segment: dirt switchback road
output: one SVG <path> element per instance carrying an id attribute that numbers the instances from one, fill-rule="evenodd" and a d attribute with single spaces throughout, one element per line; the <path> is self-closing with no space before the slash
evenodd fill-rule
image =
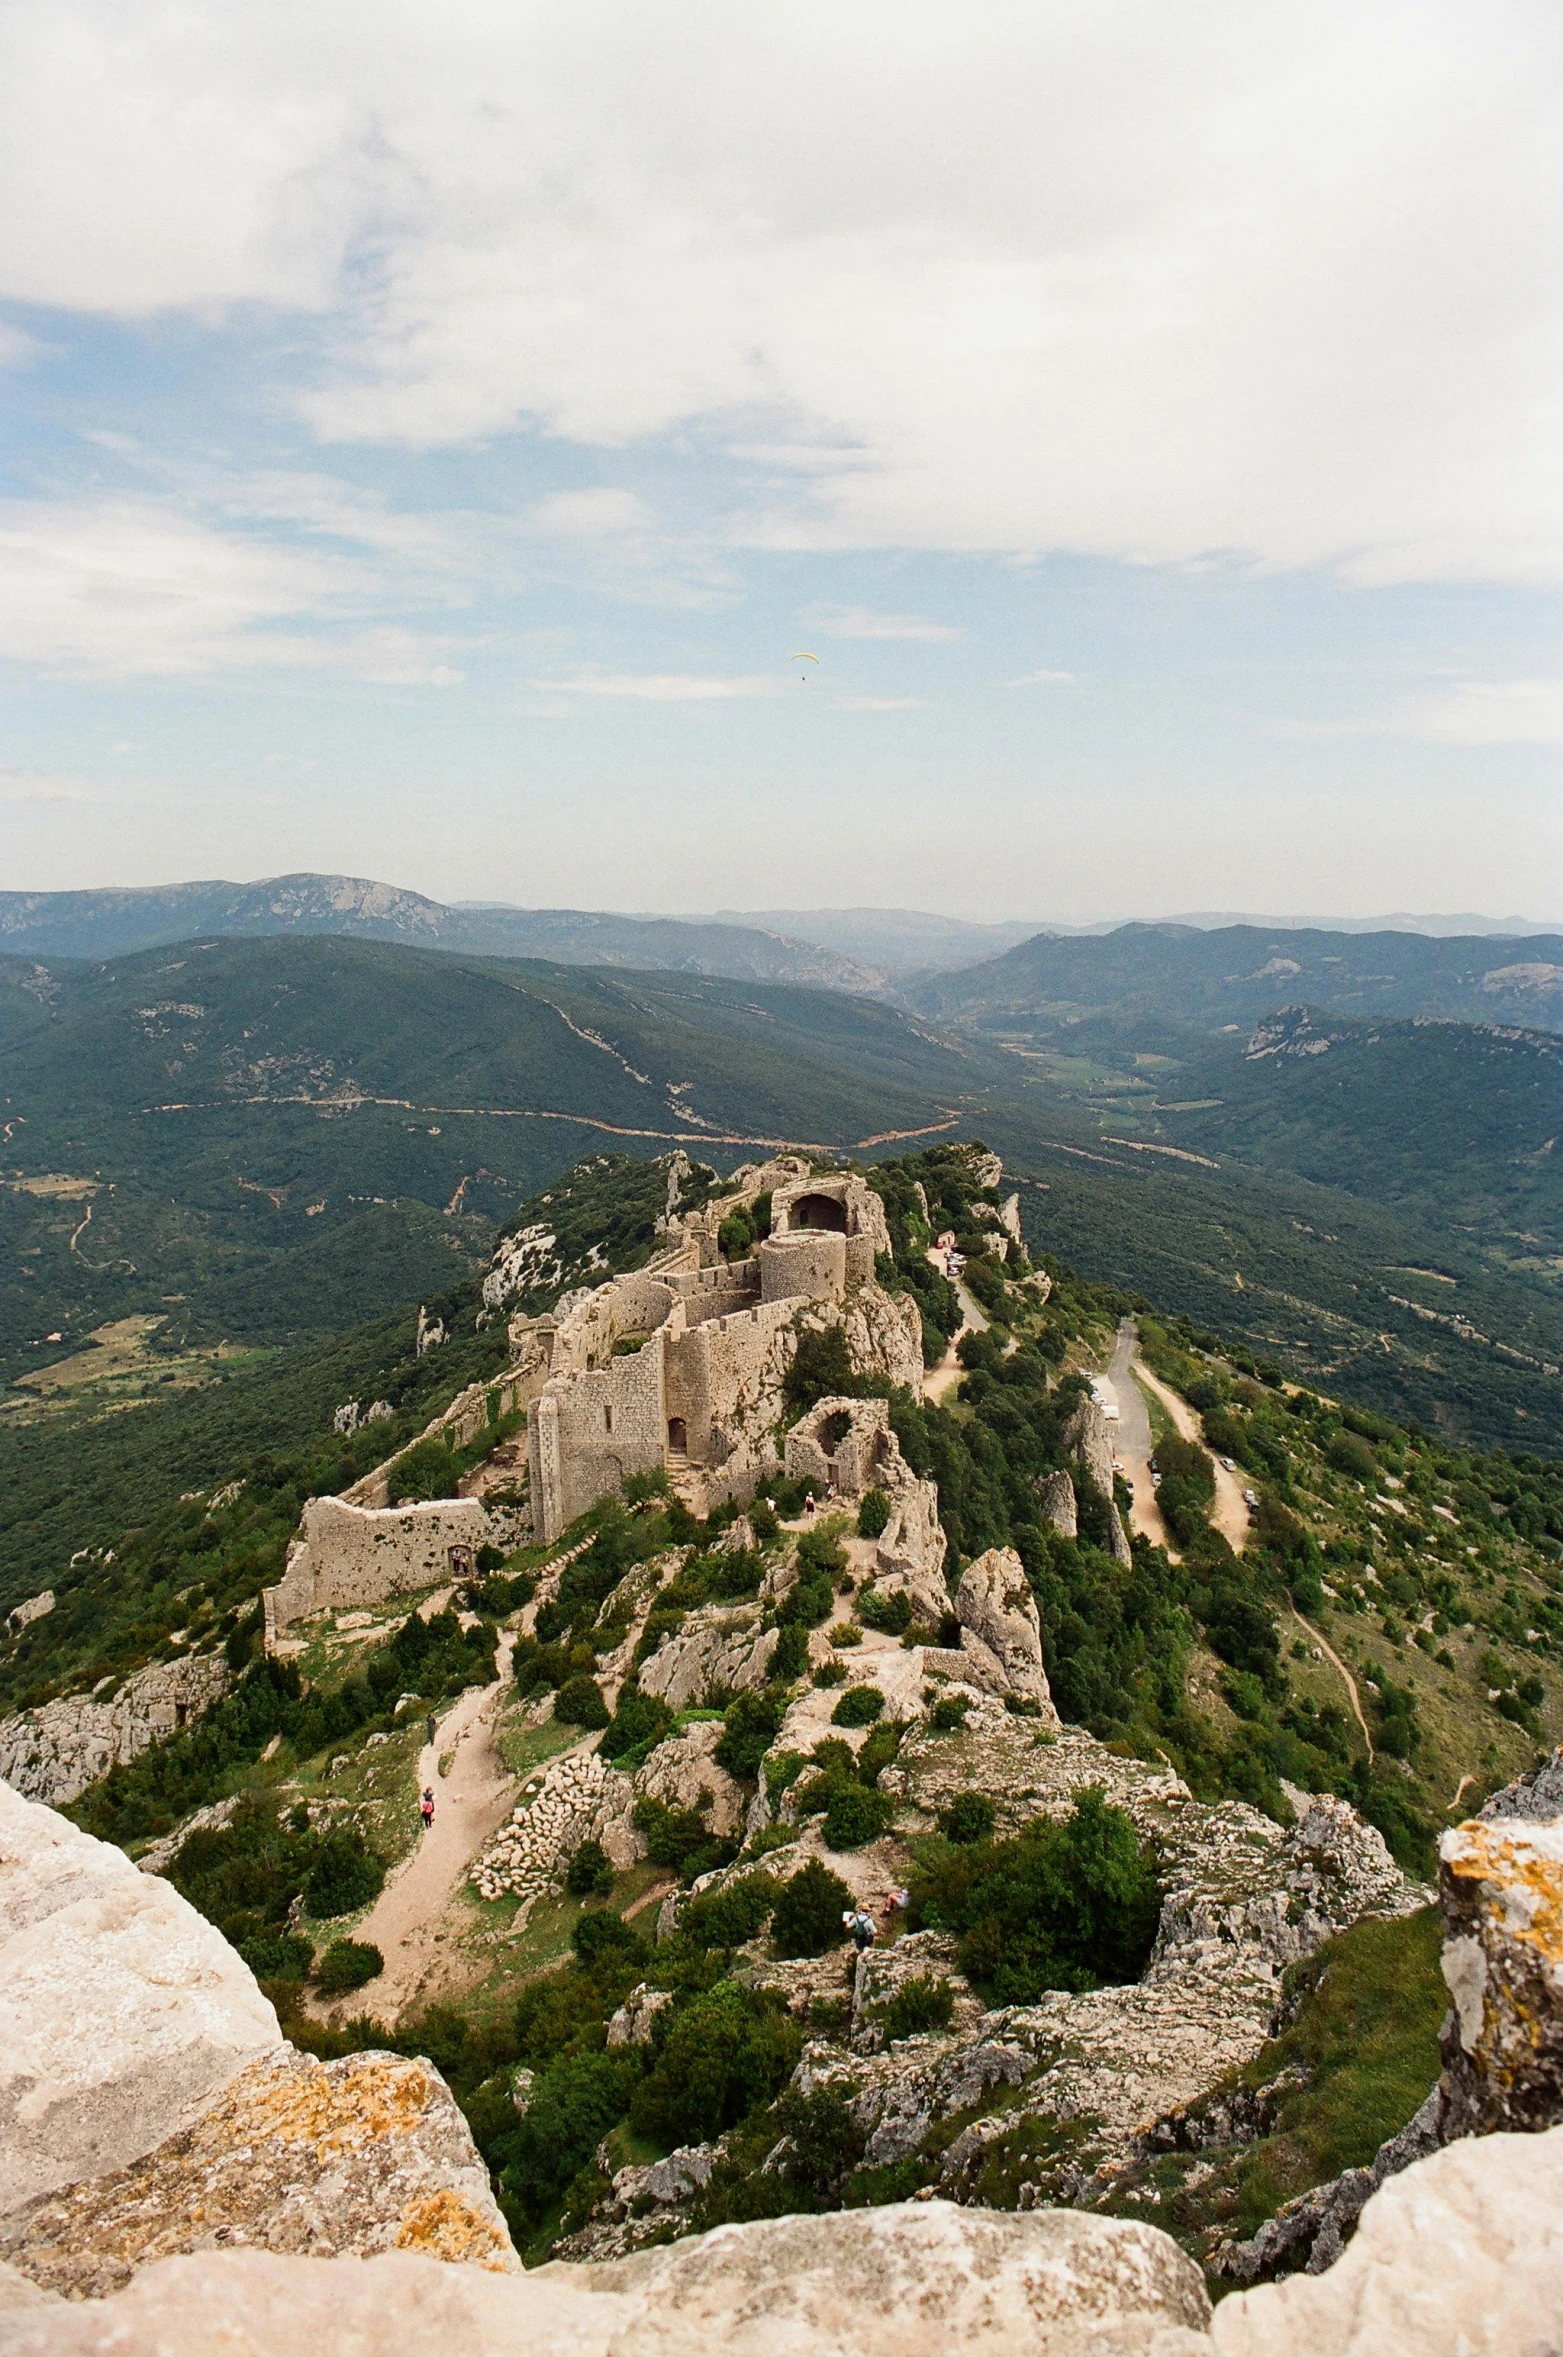
<path id="1" fill-rule="evenodd" d="M 1208 1450 L 1215 1479 L 1215 1497 L 1211 1518 L 1236 1552 L 1242 1553 L 1251 1531 L 1250 1517 L 1241 1482 L 1214 1453 Z M 1198 1417 L 1185 1400 L 1136 1360 L 1135 1371 L 1138 1381 L 1163 1405 L 1180 1436 L 1205 1446 Z"/>

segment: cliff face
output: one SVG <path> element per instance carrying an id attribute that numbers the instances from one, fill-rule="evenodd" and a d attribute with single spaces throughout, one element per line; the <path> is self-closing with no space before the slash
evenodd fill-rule
<path id="1" fill-rule="evenodd" d="M 0 1775 L 17 1791 L 55 1806 L 70 1802 L 110 1768 L 129 1761 L 201 1716 L 221 1697 L 231 1680 L 227 1665 L 220 1655 L 202 1655 L 151 1665 L 130 1678 L 111 1697 L 69 1696 L 0 1721 Z"/>

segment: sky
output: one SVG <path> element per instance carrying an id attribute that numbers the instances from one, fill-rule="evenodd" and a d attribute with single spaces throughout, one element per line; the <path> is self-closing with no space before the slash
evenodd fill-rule
<path id="1" fill-rule="evenodd" d="M 374 876 L 443 898 L 680 911 L 871 903 L 1077 922 L 1199 908 L 1563 916 L 1561 17 L 1551 1 L 1262 0 L 908 0 L 762 10 L 741 0 L 440 0 L 13 0 L 0 17 L 0 888 L 48 890 L 316 870 Z"/>

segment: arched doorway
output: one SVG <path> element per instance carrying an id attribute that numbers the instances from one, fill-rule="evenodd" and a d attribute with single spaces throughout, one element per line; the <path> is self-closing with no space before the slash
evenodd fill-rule
<path id="1" fill-rule="evenodd" d="M 832 1197 L 821 1194 L 810 1194 L 796 1199 L 790 1209 L 789 1224 L 790 1230 L 811 1229 L 846 1234 L 848 1224 L 845 1204 Z"/>
<path id="2" fill-rule="evenodd" d="M 688 1456 L 688 1433 L 686 1419 L 674 1416 L 668 1419 L 667 1432 L 667 1443 L 669 1453 L 676 1456 L 683 1455 Z"/>

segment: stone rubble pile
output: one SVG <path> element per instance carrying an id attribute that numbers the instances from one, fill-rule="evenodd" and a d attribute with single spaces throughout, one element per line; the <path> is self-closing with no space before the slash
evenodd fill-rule
<path id="1" fill-rule="evenodd" d="M 473 1866 L 470 1878 L 483 1897 L 492 1901 L 513 1893 L 523 1901 L 514 1928 L 521 1929 L 538 1897 L 559 1884 L 574 1852 L 586 1839 L 600 1840 L 611 1856 L 624 1845 L 624 1831 L 634 1791 L 629 1778 L 610 1768 L 595 1750 L 572 1752 L 550 1763 L 532 1803 L 519 1805 Z M 629 1855 L 615 1861 L 628 1865 Z"/>

